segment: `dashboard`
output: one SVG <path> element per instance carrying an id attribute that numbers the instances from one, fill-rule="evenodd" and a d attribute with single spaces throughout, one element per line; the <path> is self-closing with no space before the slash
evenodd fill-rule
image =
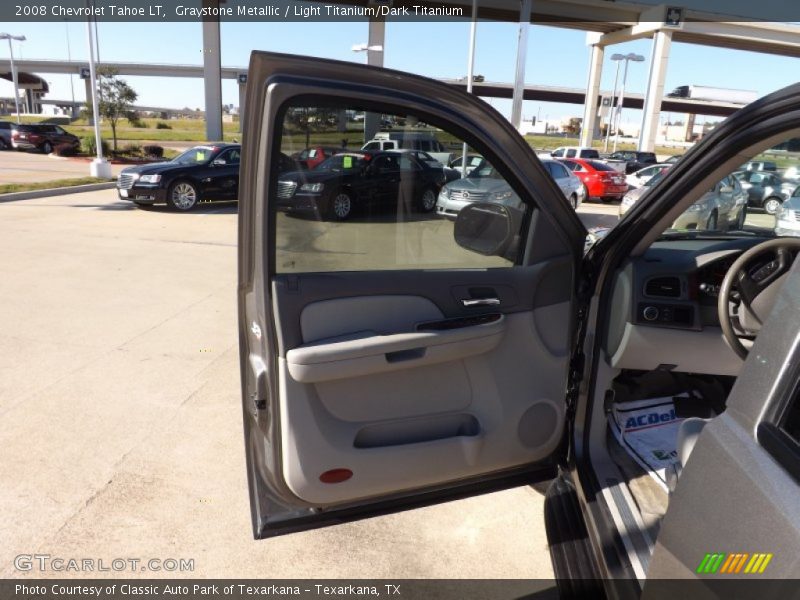
<path id="1" fill-rule="evenodd" d="M 736 375 L 742 362 L 728 346 L 722 335 L 717 312 L 717 301 L 721 284 L 730 266 L 746 250 L 765 240 L 747 237 L 727 239 L 696 239 L 666 240 L 655 242 L 643 255 L 629 260 L 617 273 L 611 303 L 611 312 L 605 337 L 605 354 L 613 367 L 648 370 L 668 367 L 679 371 L 725 375 Z M 751 266 L 751 275 L 762 269 L 767 273 L 771 259 L 765 258 L 765 263 Z"/>

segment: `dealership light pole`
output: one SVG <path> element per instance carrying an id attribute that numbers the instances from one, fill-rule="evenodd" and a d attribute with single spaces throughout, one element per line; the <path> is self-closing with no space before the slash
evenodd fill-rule
<path id="1" fill-rule="evenodd" d="M 89 60 L 91 96 L 94 125 L 96 148 L 96 157 L 90 165 L 90 175 L 94 177 L 110 179 L 112 175 L 111 166 L 103 157 L 101 136 L 100 131 L 99 109 L 97 99 L 97 84 L 95 64 L 93 31 L 92 28 L 91 20 L 87 19 L 86 23 L 87 27 L 87 37 Z"/>
<path id="2" fill-rule="evenodd" d="M 616 128 L 613 148 L 613 152 L 616 152 L 619 135 L 619 128 L 621 119 L 622 107 L 624 100 L 624 95 L 628 69 L 628 65 L 630 61 L 638 62 L 642 62 L 645 60 L 644 56 L 633 53 L 629 53 L 616 60 L 624 60 L 625 64 L 621 89 L 616 114 Z M 612 55 L 612 61 L 614 58 Z"/>
<path id="3" fill-rule="evenodd" d="M 16 114 L 16 118 L 18 125 L 20 122 L 19 93 L 17 72 L 15 66 L 13 53 L 12 40 L 19 41 L 25 41 L 26 39 L 25 35 L 16 36 L 6 33 L 0 33 L 0 40 L 4 39 L 8 41 L 13 84 L 14 84 L 14 89 Z"/>
<path id="4" fill-rule="evenodd" d="M 477 0 L 473 0 L 472 5 L 469 48 L 468 51 L 468 66 L 466 90 L 468 93 L 472 93 L 473 85 L 476 37 L 477 17 Z M 468 147 L 465 141 L 462 146 L 462 155 L 461 176 L 466 178 L 467 158 Z"/>

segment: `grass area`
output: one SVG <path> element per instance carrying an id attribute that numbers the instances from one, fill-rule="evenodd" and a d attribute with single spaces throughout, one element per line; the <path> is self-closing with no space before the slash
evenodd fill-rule
<path id="1" fill-rule="evenodd" d="M 144 127 L 134 127 L 125 118 L 119 121 L 117 127 L 117 135 L 118 145 L 123 145 L 127 142 L 149 140 L 157 142 L 184 141 L 193 141 L 200 142 L 205 141 L 205 121 L 201 119 L 166 119 L 144 118 L 140 120 Z M 35 123 L 46 121 L 58 122 L 69 132 L 81 138 L 94 135 L 94 129 L 86 119 L 78 119 L 67 124 L 64 118 L 41 116 L 24 116 L 21 121 Z M 242 135 L 240 131 L 238 122 L 224 122 L 223 127 L 223 141 L 241 140 Z M 112 144 L 112 135 L 110 126 L 105 122 L 101 122 L 101 136 Z M 156 129 L 158 122 L 168 125 L 171 129 Z"/>
<path id="2" fill-rule="evenodd" d="M 40 182 L 19 184 L 4 184 L 0 185 L 0 194 L 31 191 L 83 185 L 97 183 L 104 183 L 112 180 L 92 177 L 84 177 L 80 178 L 74 178 L 53 180 Z"/>

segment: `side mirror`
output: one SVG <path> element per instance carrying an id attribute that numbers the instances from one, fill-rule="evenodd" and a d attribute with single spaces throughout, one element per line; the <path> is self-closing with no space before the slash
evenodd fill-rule
<path id="1" fill-rule="evenodd" d="M 224 159 L 216 159 L 212 161 L 212 166 L 225 166 L 228 162 Z"/>
<path id="2" fill-rule="evenodd" d="M 454 238 L 457 244 L 463 248 L 487 256 L 501 256 L 513 261 L 516 257 L 517 243 L 516 237 L 522 218 L 522 213 L 508 206 L 491 203 L 472 203 L 462 209 L 457 216 L 454 227 Z"/>

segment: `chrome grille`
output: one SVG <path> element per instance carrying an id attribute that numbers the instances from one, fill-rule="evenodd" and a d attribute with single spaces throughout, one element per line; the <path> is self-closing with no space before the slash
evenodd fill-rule
<path id="1" fill-rule="evenodd" d="M 451 190 L 450 198 L 454 200 L 471 201 L 480 201 L 486 196 L 485 192 L 470 191 L 464 190 Z"/>
<path id="2" fill-rule="evenodd" d="M 117 180 L 117 188 L 122 189 L 130 189 L 133 185 L 136 178 L 130 174 L 120 174 Z"/>
<path id="3" fill-rule="evenodd" d="M 797 221 L 800 221 L 800 210 L 795 210 L 793 211 L 794 215 L 794 219 Z"/>
<path id="4" fill-rule="evenodd" d="M 297 183 L 293 181 L 278 181 L 277 196 L 280 200 L 281 199 L 291 198 L 293 196 L 297 186 Z"/>

